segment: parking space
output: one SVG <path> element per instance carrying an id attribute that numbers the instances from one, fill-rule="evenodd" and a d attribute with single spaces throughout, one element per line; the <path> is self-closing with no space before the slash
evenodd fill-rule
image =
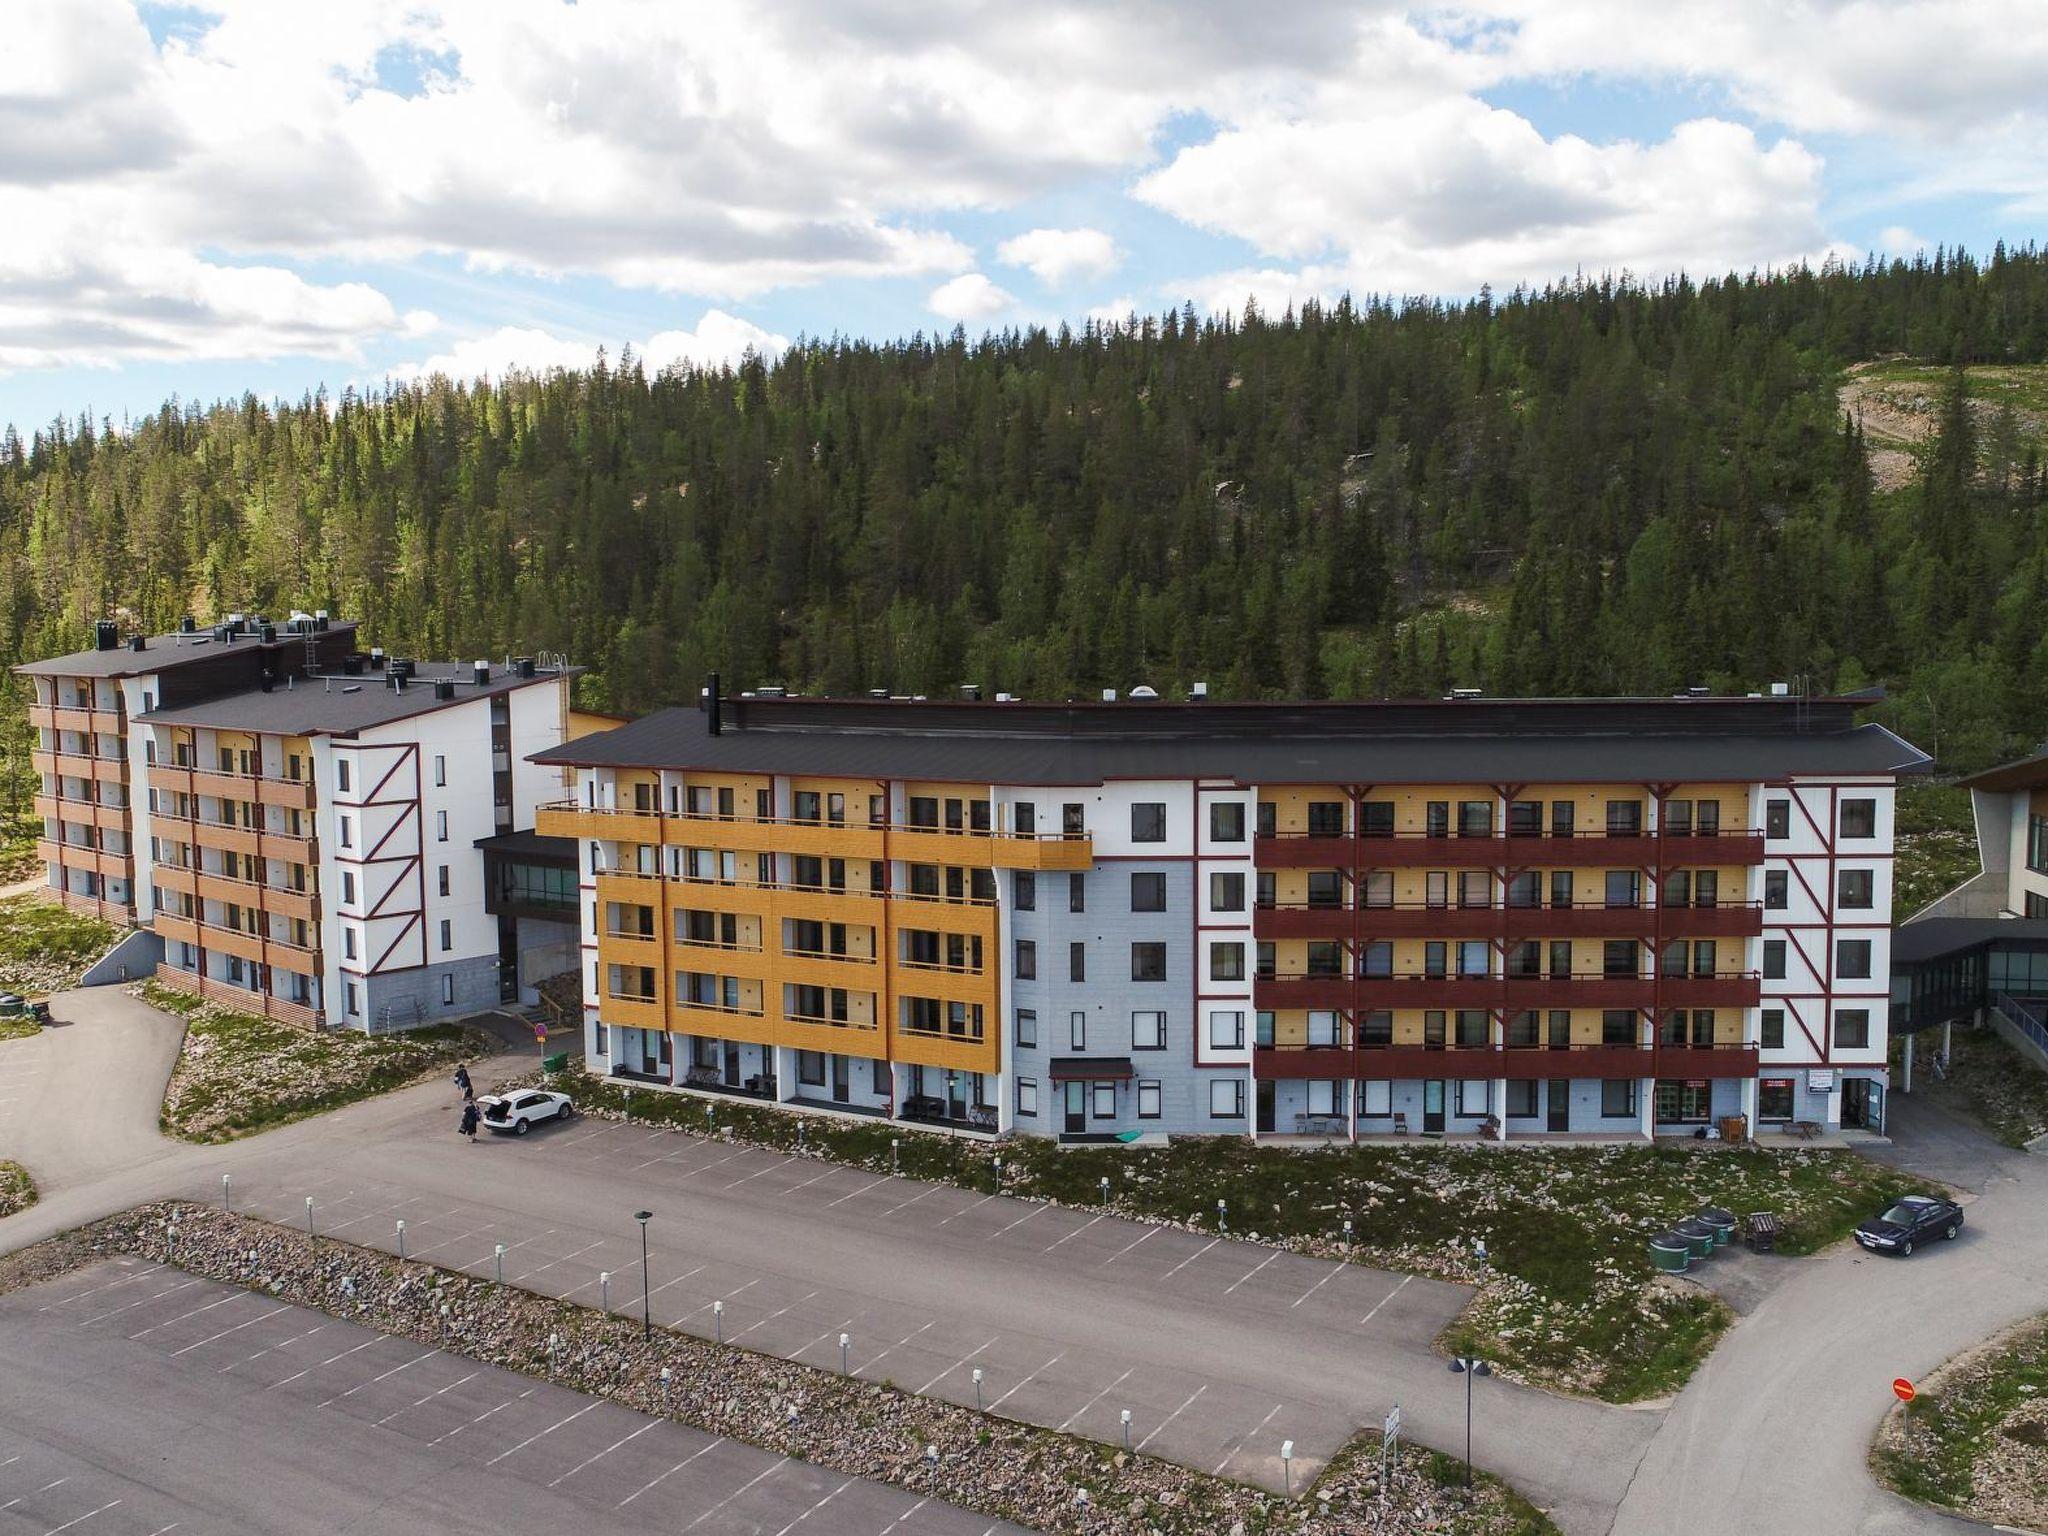
<path id="1" fill-rule="evenodd" d="M 314 1230 L 394 1251 L 403 1219 L 407 1254 L 516 1285 L 636 1315 L 643 1306 L 636 1207 L 651 1208 L 648 1310 L 657 1323 L 833 1370 L 844 1364 L 852 1373 L 970 1406 L 978 1401 L 1008 1416 L 1121 1444 L 1128 1410 L 1132 1445 L 1193 1467 L 1281 1485 L 1280 1443 L 1296 1442 L 1295 1478 L 1310 1475 L 1356 1428 L 1391 1405 L 1397 1390 L 1350 1407 L 1309 1371 L 1250 1370 L 1242 1381 L 1187 1360 L 1188 1337 L 1160 1323 L 1179 1314 L 1221 1349 L 1248 1318 L 1285 1331 L 1307 1351 L 1356 1359 L 1368 1344 L 1435 1385 L 1430 1341 L 1464 1301 L 1462 1288 L 1102 1214 L 977 1193 L 646 1127 L 579 1121 L 444 1154 L 457 1180 L 418 1181 L 352 1167 L 298 1187 L 236 1189 L 237 1208 L 303 1226 L 305 1195 L 315 1197 Z M 1090 1347 L 1074 1347 L 1075 1306 L 1110 1337 Z M 949 1285 L 940 1276 L 957 1268 L 976 1281 Z M 1121 1312 L 1134 1320 L 1120 1329 L 1105 1320 Z M 534 1199 L 543 1184 L 561 1197 Z"/>
<path id="2" fill-rule="evenodd" d="M 392 1532 L 682 1531 L 782 1536 L 990 1536 L 1019 1528 L 717 1437 L 227 1285 L 136 1260 L 114 1260 L 0 1300 L 0 1484 L 0 1533 L 162 1536 L 169 1532 L 382 1530 Z"/>

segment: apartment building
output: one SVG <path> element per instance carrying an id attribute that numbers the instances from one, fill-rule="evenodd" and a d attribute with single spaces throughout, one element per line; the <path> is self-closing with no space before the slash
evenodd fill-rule
<path id="1" fill-rule="evenodd" d="M 487 875 L 487 860 L 530 837 L 534 807 L 563 793 L 562 775 L 530 760 L 566 738 L 570 670 L 522 658 L 507 665 L 417 662 L 354 649 L 354 627 L 306 614 L 281 627 L 237 615 L 213 630 L 121 641 L 21 669 L 37 679 L 39 726 L 45 733 L 46 863 L 59 898 L 141 926 L 159 941 L 156 975 L 168 985 L 286 1021 L 373 1030 L 401 1028 L 518 999 L 523 950 L 552 948 L 573 963 L 573 912 L 524 906 Z"/>
<path id="2" fill-rule="evenodd" d="M 1688 1134 L 1740 1113 L 1751 1124 L 1878 1125 L 1884 1091 L 1893 784 L 1928 759 L 1855 711 L 1870 700 L 1762 697 L 1262 705 L 720 698 L 714 684 L 696 709 L 673 709 L 541 755 L 574 775 L 574 799 L 540 811 L 539 830 L 575 840 L 584 910 L 585 1050 L 590 1069 L 635 1080 L 978 1131 L 1102 1141 L 1199 1132 L 1258 1136 Z"/>

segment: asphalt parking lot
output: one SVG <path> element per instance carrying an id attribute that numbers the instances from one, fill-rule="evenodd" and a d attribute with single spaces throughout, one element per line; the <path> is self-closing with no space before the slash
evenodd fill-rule
<path id="1" fill-rule="evenodd" d="M 163 1266 L 121 1258 L 0 1299 L 0 1533 L 91 1536 L 327 1532 L 696 1532 L 711 1536 L 991 1536 L 1021 1529 L 705 1433 Z"/>
<path id="2" fill-rule="evenodd" d="M 1130 1446 L 1206 1471 L 1281 1486 L 1283 1442 L 1294 1441 L 1293 1479 L 1312 1477 L 1359 1423 L 1298 1375 L 1285 1391 L 1236 1383 L 1204 1366 L 1191 1344 L 1131 1353 L 1065 1345 L 1053 1311 L 1034 1329 L 1035 1276 L 1085 1280 L 1108 1306 L 1133 1308 L 1132 1342 L 1172 1311 L 1204 1310 L 1227 1341 L 1231 1316 L 1254 1312 L 1289 1325 L 1309 1352 L 1370 1338 L 1414 1349 L 1431 1380 L 1440 1369 L 1427 1344 L 1464 1301 L 1462 1288 L 1178 1230 L 883 1176 L 669 1131 L 579 1120 L 517 1140 L 487 1138 L 436 1157 L 465 1178 L 455 1199 L 423 1194 L 415 1176 L 402 1184 L 349 1171 L 237 1192 L 235 1208 L 300 1225 L 311 1194 L 318 1232 L 394 1251 L 402 1218 L 408 1255 L 492 1277 L 502 1242 L 504 1279 L 530 1289 L 637 1314 L 642 1304 L 635 1206 L 652 1207 L 650 1308 L 657 1323 L 837 1370 L 843 1332 L 848 1371 L 971 1406 L 977 1401 L 1004 1415 L 1121 1444 L 1128 1410 Z M 706 1225 L 705 1203 L 791 1219 L 829 1256 L 838 1232 L 885 1237 L 896 1257 L 890 1286 L 868 1286 L 850 1258 L 843 1271 L 759 1234 L 758 1222 Z M 544 1169 L 573 1175 L 583 1190 L 599 1175 L 616 1194 L 614 1213 L 582 1204 L 559 1218 L 520 1218 L 485 1197 L 505 1177 L 532 1191 Z M 996 1264 L 1003 1295 L 973 1296 L 936 1286 L 919 1300 L 919 1249 Z"/>

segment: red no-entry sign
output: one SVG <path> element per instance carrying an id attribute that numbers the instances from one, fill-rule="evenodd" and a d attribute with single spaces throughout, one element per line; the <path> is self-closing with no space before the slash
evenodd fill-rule
<path id="1" fill-rule="evenodd" d="M 1892 1384 L 1892 1389 L 1896 1397 L 1903 1402 L 1910 1402 L 1916 1397 L 1916 1389 L 1913 1383 L 1906 1377 L 1895 1378 Z"/>

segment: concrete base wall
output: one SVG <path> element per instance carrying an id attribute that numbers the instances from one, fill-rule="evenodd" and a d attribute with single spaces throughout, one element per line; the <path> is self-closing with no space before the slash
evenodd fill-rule
<path id="1" fill-rule="evenodd" d="M 153 975 L 156 967 L 165 957 L 162 937 L 149 930 L 135 930 L 122 938 L 111 950 L 84 973 L 79 984 L 87 986 L 120 984 Z"/>
<path id="2" fill-rule="evenodd" d="M 498 958 L 493 954 L 435 963 L 402 972 L 363 978 L 363 1014 L 361 1020 L 347 1021 L 369 1033 L 393 1032 L 434 1023 L 500 1006 Z M 443 977 L 453 978 L 452 999 L 444 1001 Z"/>

